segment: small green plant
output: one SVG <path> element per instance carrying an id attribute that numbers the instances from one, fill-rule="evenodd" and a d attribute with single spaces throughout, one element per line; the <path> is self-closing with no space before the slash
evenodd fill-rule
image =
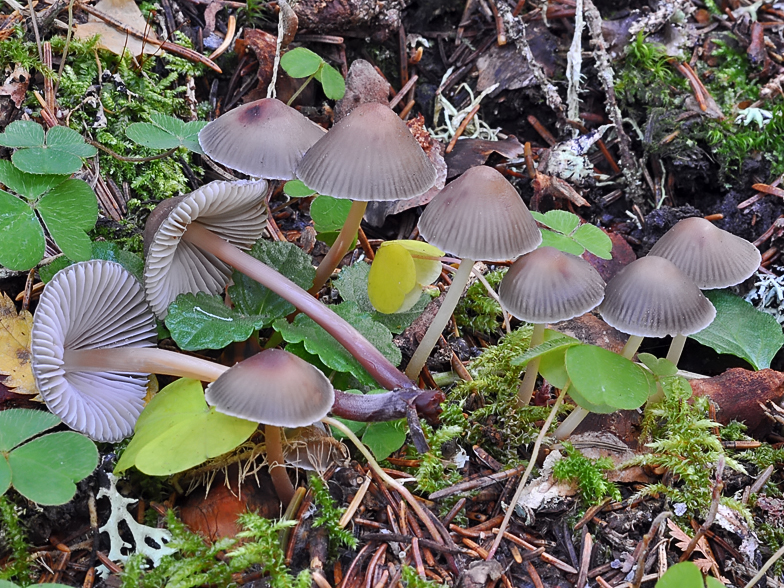
<path id="1" fill-rule="evenodd" d="M 401 568 L 401 578 L 403 585 L 407 588 L 435 588 L 443 586 L 443 584 L 429 580 L 420 576 L 415 567 L 403 564 Z"/>
<path id="2" fill-rule="evenodd" d="M 405 418 L 391 421 L 365 423 L 341 419 L 337 419 L 343 423 L 370 449 L 377 461 L 382 461 L 398 450 L 404 445 L 408 428 Z M 344 436 L 333 428 L 333 434 L 341 440 Z M 370 390 L 369 394 L 386 392 L 384 390 Z M 361 394 L 360 390 L 345 390 L 349 393 Z"/>
<path id="3" fill-rule="evenodd" d="M 454 424 L 449 426 L 443 425 L 436 430 L 425 423 L 421 424 L 430 445 L 430 451 L 416 456 L 420 463 L 413 474 L 417 480 L 417 490 L 427 495 L 457 483 L 462 480 L 462 475 L 453 461 L 445 459 L 443 453 L 443 445 L 460 438 L 463 434 L 464 430 L 462 426 Z M 458 421 L 462 416 L 459 405 L 451 404 L 444 408 L 442 416 L 451 422 Z"/>
<path id="4" fill-rule="evenodd" d="M 321 82 L 324 93 L 329 99 L 338 100 L 342 98 L 345 93 L 345 83 L 340 73 L 334 68 L 328 64 L 317 54 L 303 47 L 297 47 L 284 54 L 281 58 L 280 65 L 288 75 L 294 78 L 308 78 L 292 97 L 289 101 L 290 105 L 308 83 L 314 78 Z"/>
<path id="5" fill-rule="evenodd" d="M 69 588 L 68 586 L 58 583 L 42 583 L 40 584 L 31 584 L 26 587 L 28 588 L 37 587 L 46 588 Z M 0 579 L 0 588 L 23 588 L 18 585 L 8 581 Z"/>
<path id="6" fill-rule="evenodd" d="M 336 506 L 325 483 L 317 475 L 310 478 L 310 488 L 313 495 L 313 500 L 317 507 L 319 513 L 313 523 L 313 527 L 325 527 L 328 533 L 331 549 L 333 553 L 340 544 L 353 549 L 357 546 L 357 538 L 347 529 L 340 527 L 339 522 L 345 510 Z"/>
<path id="7" fill-rule="evenodd" d="M 592 460 L 587 458 L 569 443 L 565 442 L 563 446 L 565 457 L 557 462 L 553 469 L 553 477 L 560 481 L 571 481 L 576 484 L 583 502 L 590 506 L 601 502 L 605 497 L 609 497 L 617 501 L 621 499 L 620 491 L 616 485 L 606 479 L 603 471 L 615 469 L 611 459 L 603 458 Z"/>
<path id="8" fill-rule="evenodd" d="M 489 334 L 495 333 L 501 325 L 502 312 L 501 307 L 497 300 L 489 295 L 486 288 L 479 280 L 469 286 L 455 309 L 455 320 L 459 326 L 468 328 L 475 332 Z M 485 278 L 489 285 L 496 291 L 507 269 L 503 268 L 488 273 Z"/>
<path id="9" fill-rule="evenodd" d="M 553 247 L 567 253 L 582 255 L 586 250 L 594 255 L 603 259 L 611 259 L 612 241 L 602 230 L 595 226 L 587 223 L 581 224 L 579 217 L 566 211 L 560 210 L 552 210 L 543 214 L 535 211 L 531 213 L 536 221 L 548 228 L 540 229 L 542 236 L 542 242 L 540 247 Z"/>
<path id="10" fill-rule="evenodd" d="M 0 495 L 0 542 L 10 553 L 6 562 L 0 569 L 0 587 L 3 580 L 15 579 L 21 582 L 28 583 L 30 579 L 30 566 L 29 555 L 31 548 L 27 541 L 25 533 L 21 525 L 17 508 L 5 495 Z"/>
<path id="11" fill-rule="evenodd" d="M 78 133 L 67 127 L 55 126 L 46 133 L 41 125 L 32 121 L 19 120 L 10 123 L 0 135 L 0 145 L 15 149 L 11 159 L 15 167 L 24 172 L 32 174 L 69 175 L 79 171 L 83 164 L 82 158 L 92 157 L 97 154 L 97 149 L 91 145 L 86 144 L 84 138 Z"/>
<path id="12" fill-rule="evenodd" d="M 725 585 L 715 578 L 709 576 L 705 577 L 697 566 L 692 562 L 683 562 L 671 566 L 656 584 L 656 588 L 721 588 Z"/>
<path id="13" fill-rule="evenodd" d="M 197 121 L 185 122 L 175 117 L 157 113 L 150 113 L 150 122 L 139 122 L 130 124 L 125 131 L 126 136 L 136 143 L 149 148 L 170 150 L 182 147 L 190 150 L 196 153 L 203 154 L 198 141 L 198 134 L 208 121 Z"/>
<path id="14" fill-rule="evenodd" d="M 647 42 L 643 34 L 639 33 L 632 42 L 627 45 L 625 62 L 619 72 L 615 87 L 622 104 L 628 108 L 637 105 L 644 108 L 657 107 L 671 108 L 683 100 L 689 91 L 688 82 L 676 72 L 669 62 L 670 58 L 661 44 Z"/>

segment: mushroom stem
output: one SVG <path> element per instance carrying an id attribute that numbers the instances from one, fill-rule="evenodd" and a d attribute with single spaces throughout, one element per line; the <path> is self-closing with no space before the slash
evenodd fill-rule
<path id="1" fill-rule="evenodd" d="M 286 471 L 281 439 L 282 431 L 280 427 L 269 425 L 265 425 L 265 444 L 268 470 L 272 479 L 276 492 L 284 507 L 288 505 L 294 495 L 295 491 L 294 487 Z"/>
<path id="2" fill-rule="evenodd" d="M 576 428 L 586 417 L 591 412 L 579 406 L 578 405 L 566 418 L 559 426 L 556 430 L 554 435 L 557 440 L 565 440 L 573 433 Z"/>
<path id="3" fill-rule="evenodd" d="M 273 269 L 219 237 L 197 222 L 193 222 L 188 227 L 183 239 L 214 255 L 219 259 L 268 288 L 292 304 L 322 327 L 349 351 L 377 382 L 388 389 L 403 388 L 413 388 L 413 383 L 393 365 L 387 358 L 350 324 L 293 282 Z"/>
<path id="4" fill-rule="evenodd" d="M 437 313 L 408 364 L 406 374 L 412 381 L 416 381 L 431 352 L 447 324 L 458 302 L 469 279 L 475 261 L 464 257 Z"/>
<path id="5" fill-rule="evenodd" d="M 621 355 L 627 359 L 631 360 L 639 348 L 640 345 L 644 338 L 643 336 L 630 335 L 622 351 Z"/>
<path id="6" fill-rule="evenodd" d="M 153 373 L 190 378 L 210 382 L 215 380 L 229 368 L 220 364 L 183 354 L 156 348 L 102 348 L 100 349 L 65 349 L 63 353 L 63 369 L 67 371 L 119 371 L 129 373 Z"/>
<path id="7" fill-rule="evenodd" d="M 317 268 L 313 284 L 309 290 L 309 294 L 316 295 L 329 278 L 342 259 L 347 253 L 358 231 L 368 203 L 364 201 L 353 201 L 349 213 L 339 234 L 326 255 Z"/>
<path id="8" fill-rule="evenodd" d="M 676 366 L 677 366 L 681 355 L 684 348 L 687 337 L 686 335 L 679 334 L 674 336 L 672 340 L 667 354 L 666 359 L 672 362 Z"/>
<path id="9" fill-rule="evenodd" d="M 528 405 L 532 396 L 536 381 L 541 357 L 536 357 L 528 362 L 523 380 L 518 389 L 518 406 L 522 407 Z M 545 324 L 534 324 L 534 328 L 529 347 L 529 349 L 536 347 L 544 342 L 544 338 Z"/>

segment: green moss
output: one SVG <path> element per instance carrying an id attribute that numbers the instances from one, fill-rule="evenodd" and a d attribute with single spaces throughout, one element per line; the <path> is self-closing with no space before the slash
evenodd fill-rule
<path id="1" fill-rule="evenodd" d="M 404 564 L 401 569 L 401 580 L 403 585 L 407 588 L 435 588 L 442 587 L 443 583 L 438 583 L 420 577 L 415 567 Z"/>
<path id="2" fill-rule="evenodd" d="M 5 551 L 9 552 L 5 564 L 0 567 L 0 580 L 13 580 L 25 585 L 31 582 L 29 556 L 31 548 L 27 541 L 26 535 L 20 523 L 18 509 L 4 494 L 0 499 L 0 557 Z"/>
<path id="3" fill-rule="evenodd" d="M 455 319 L 459 327 L 465 327 L 476 332 L 490 334 L 496 332 L 502 325 L 502 311 L 499 303 L 489 295 L 484 285 L 478 280 L 467 289 L 465 294 L 460 300 L 455 310 Z M 488 273 L 485 277 L 489 284 L 496 290 L 507 270 L 503 268 Z"/>
<path id="4" fill-rule="evenodd" d="M 668 62 L 669 58 L 661 45 L 647 42 L 641 32 L 627 47 L 626 57 L 618 73 L 615 89 L 623 108 L 634 110 L 638 108 L 643 109 L 643 115 L 652 107 L 672 108 L 680 105 L 689 91 L 688 82 L 678 74 Z"/>
<path id="5" fill-rule="evenodd" d="M 312 525 L 316 527 L 324 527 L 327 529 L 330 545 L 330 551 L 335 552 L 340 543 L 350 548 L 355 548 L 357 544 L 357 539 L 350 531 L 340 527 L 339 522 L 345 511 L 344 509 L 337 507 L 330 494 L 325 483 L 317 476 L 310 477 L 310 488 L 313 495 L 313 500 L 318 509 L 318 514 Z"/>
<path id="6" fill-rule="evenodd" d="M 421 423 L 430 446 L 430 451 L 424 454 L 417 454 L 413 448 L 409 447 L 410 454 L 421 462 L 417 468 L 408 468 L 417 479 L 417 490 L 426 495 L 457 483 L 462 480 L 462 476 L 456 467 L 453 461 L 445 459 L 443 453 L 443 448 L 446 444 L 462 437 L 466 422 L 459 404 L 451 403 L 445 406 L 441 418 L 443 425 L 436 430 L 425 423 Z"/>
<path id="7" fill-rule="evenodd" d="M 620 491 L 616 485 L 606 479 L 604 471 L 615 469 L 611 459 L 603 458 L 592 460 L 587 458 L 566 441 L 563 445 L 565 457 L 555 464 L 553 470 L 553 476 L 556 480 L 573 482 L 577 487 L 583 502 L 590 506 L 598 503 L 608 496 L 617 501 L 621 499 Z"/>

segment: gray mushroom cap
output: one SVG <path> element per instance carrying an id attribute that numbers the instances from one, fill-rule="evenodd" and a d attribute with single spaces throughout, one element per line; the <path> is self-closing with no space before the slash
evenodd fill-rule
<path id="1" fill-rule="evenodd" d="M 359 201 L 379 201 L 404 200 L 423 194 L 432 187 L 436 180 L 436 170 L 403 121 L 387 106 L 376 103 L 364 103 L 354 108 L 349 115 L 341 120 L 305 154 L 297 169 L 297 177 L 310 188 L 321 194 Z"/>
<path id="2" fill-rule="evenodd" d="M 230 168 L 255 177 L 270 179 L 290 180 L 295 178 L 296 167 L 309 148 L 325 135 L 325 130 L 294 109 L 277 99 L 266 98 L 243 105 L 224 114 L 204 127 L 199 134 L 199 142 L 204 152 L 212 159 Z"/>
<path id="3" fill-rule="evenodd" d="M 207 387 L 205 398 L 208 403 L 224 414 L 279 427 L 297 427 L 309 425 L 326 416 L 334 402 L 334 391 L 330 382 L 320 370 L 295 355 L 279 349 L 267 349 L 233 366 Z"/>
<path id="4" fill-rule="evenodd" d="M 658 337 L 694 334 L 706 328 L 715 318 L 716 310 L 691 279 L 666 258 L 648 255 L 633 262 L 621 270 L 606 286 L 605 298 L 599 308 L 605 322 L 623 333 L 644 337 Z"/>
<path id="5" fill-rule="evenodd" d="M 552 247 L 542 247 L 522 256 L 513 263 L 501 282 L 499 289 L 499 297 L 503 305 L 515 316 L 527 322 L 542 324 L 567 320 L 583 314 L 596 307 L 603 300 L 605 284 L 598 272 L 586 260 L 571 254 L 562 252 Z"/>
<path id="6" fill-rule="evenodd" d="M 724 288 L 738 284 L 748 278 L 758 269 L 761 262 L 761 254 L 753 244 L 746 240 L 716 227 L 709 221 L 701 217 L 692 217 L 678 221 L 652 248 L 648 255 L 666 258 L 677 266 L 702 289 Z"/>
<path id="7" fill-rule="evenodd" d="M 421 236 L 434 246 L 460 257 L 475 260 L 498 261 L 513 259 L 535 249 L 542 242 L 542 237 L 534 219 L 513 186 L 496 169 L 486 166 L 476 166 L 468 170 L 438 193 L 429 204 L 420 218 L 418 226 Z"/>
<path id="8" fill-rule="evenodd" d="M 132 434 L 134 426 L 143 408 L 149 374 L 69 371 L 64 363 L 64 352 L 69 349 L 124 348 L 154 347 L 157 336 L 154 317 L 145 300 L 141 284 L 118 263 L 100 260 L 93 260 L 68 266 L 56 274 L 43 290 L 34 318 L 31 341 L 32 369 L 36 384 L 49 409 L 73 429 L 101 442 L 116 442 Z"/>
<path id="9" fill-rule="evenodd" d="M 145 228 L 145 257 L 144 284 L 148 302 L 156 316 L 162 320 L 167 316 L 169 304 L 181 293 L 207 292 L 213 295 L 221 292 L 230 280 L 232 269 L 223 262 L 181 238 L 190 223 L 196 221 L 240 249 L 247 250 L 261 237 L 267 221 L 267 209 L 264 197 L 268 184 L 263 181 L 216 182 L 210 183 L 187 195 L 163 201 L 152 213 Z"/>

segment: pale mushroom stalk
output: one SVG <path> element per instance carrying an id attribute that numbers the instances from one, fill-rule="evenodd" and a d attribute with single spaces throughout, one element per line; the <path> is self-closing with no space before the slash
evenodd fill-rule
<path id="1" fill-rule="evenodd" d="M 669 347 L 666 359 L 677 366 L 681 355 L 683 351 L 687 337 L 684 335 L 679 334 L 674 336 Z"/>
<path id="2" fill-rule="evenodd" d="M 523 380 L 518 389 L 518 406 L 527 406 L 531 399 L 538 373 L 541 357 L 536 357 L 528 362 Z M 534 324 L 534 328 L 529 348 L 533 348 L 544 343 L 544 338 L 545 324 Z"/>
<path id="3" fill-rule="evenodd" d="M 379 384 L 389 389 L 413 387 L 412 382 L 403 374 L 376 348 L 370 343 L 350 324 L 293 282 L 257 259 L 243 252 L 198 223 L 193 221 L 188 227 L 183 239 L 212 254 L 222 261 L 268 288 L 292 304 L 322 327 L 349 351 Z"/>
<path id="4" fill-rule="evenodd" d="M 442 333 L 459 301 L 464 289 L 468 282 L 475 262 L 465 257 L 461 263 L 439 309 L 414 353 L 406 369 L 406 374 L 412 381 L 416 381 L 430 354 Z"/>
<path id="5" fill-rule="evenodd" d="M 282 436 L 282 428 L 267 424 L 265 426 L 265 445 L 268 470 L 270 475 L 277 495 L 284 506 L 288 505 L 295 493 L 295 489 L 286 471 L 281 438 Z"/>
<path id="6" fill-rule="evenodd" d="M 67 371 L 84 371 L 89 372 L 120 371 L 132 373 L 151 373 L 189 378 L 210 382 L 216 380 L 228 367 L 198 358 L 158 348 L 102 348 L 100 349 L 65 349 L 63 353 L 63 369 Z"/>
<path id="7" fill-rule="evenodd" d="M 567 439 L 574 431 L 577 427 L 590 413 L 590 411 L 577 405 L 570 414 L 559 425 L 554 434 L 555 438 L 560 441 Z"/>
<path id="8" fill-rule="evenodd" d="M 630 335 L 627 341 L 622 350 L 621 355 L 627 359 L 632 359 L 635 354 L 638 350 L 644 338 L 645 337 L 634 335 Z"/>
<path id="9" fill-rule="evenodd" d="M 310 293 L 314 295 L 318 293 L 343 258 L 348 252 L 351 245 L 357 233 L 366 210 L 368 201 L 353 201 L 349 213 L 343 226 L 337 238 L 319 265 L 317 269 L 313 284 L 309 290 Z"/>

